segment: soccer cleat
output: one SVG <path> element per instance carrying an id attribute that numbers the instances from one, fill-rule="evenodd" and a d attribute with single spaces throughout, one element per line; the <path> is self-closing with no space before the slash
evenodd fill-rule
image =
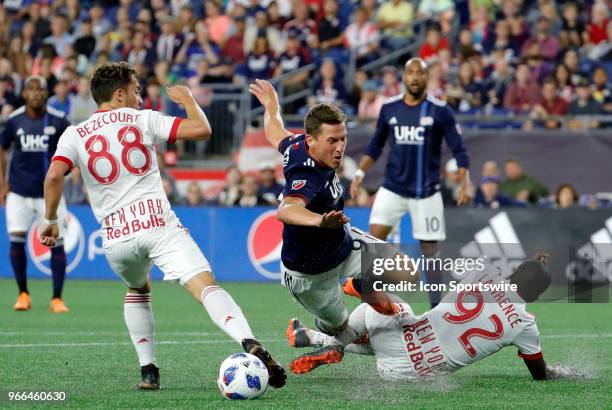
<path id="1" fill-rule="evenodd" d="M 352 296 L 356 298 L 361 298 L 361 281 L 357 279 L 350 277 L 344 282 L 343 287 L 343 292 L 347 295 Z"/>
<path id="2" fill-rule="evenodd" d="M 311 346 L 311 343 L 305 329 L 302 324 L 298 318 L 294 318 L 290 320 L 289 325 L 286 332 L 288 342 L 291 347 L 298 348 L 303 347 L 307 347 Z"/>
<path id="3" fill-rule="evenodd" d="M 343 359 L 344 350 L 342 346 L 327 346 L 316 350 L 316 351 L 304 354 L 296 358 L 291 362 L 290 367 L 291 371 L 295 374 L 305 374 L 322 365 L 329 364 L 338 363 Z"/>
<path id="4" fill-rule="evenodd" d="M 15 311 L 25 311 L 30 310 L 31 306 L 31 302 L 30 295 L 26 292 L 21 292 L 19 295 L 17 300 L 13 307 Z"/>
<path id="5" fill-rule="evenodd" d="M 272 357 L 266 349 L 257 341 L 253 339 L 243 339 L 242 342 L 243 347 L 246 352 L 259 358 L 266 365 L 269 375 L 269 379 L 268 384 L 274 388 L 279 388 L 285 385 L 286 381 L 286 373 L 283 367 L 275 360 Z"/>
<path id="6" fill-rule="evenodd" d="M 141 390 L 156 390 L 160 389 L 160 382 L 159 369 L 153 363 L 141 367 L 141 374 L 142 380 L 136 387 Z"/>
<path id="7" fill-rule="evenodd" d="M 49 311 L 53 313 L 65 313 L 69 312 L 69 310 L 61 298 L 53 298 L 50 303 L 49 307 Z"/>

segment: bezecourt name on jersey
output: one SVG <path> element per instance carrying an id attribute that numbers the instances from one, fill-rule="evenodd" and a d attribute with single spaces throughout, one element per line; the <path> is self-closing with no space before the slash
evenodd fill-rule
<path id="1" fill-rule="evenodd" d="M 305 134 L 300 134 L 287 137 L 280 142 L 278 148 L 283 156 L 283 170 L 286 182 L 282 193 L 283 197 L 295 196 L 300 197 L 306 202 L 306 208 L 311 211 L 320 214 L 333 211 L 339 211 L 344 209 L 343 188 L 334 170 L 314 160 L 308 153 L 308 146 L 305 140 Z M 284 224 L 281 257 L 283 265 L 289 269 L 308 274 L 315 274 L 325 272 L 337 266 L 347 258 L 352 249 L 352 240 L 350 235 L 344 227 L 334 228 L 326 228 L 310 227 Z"/>
<path id="2" fill-rule="evenodd" d="M 455 121 L 453 113 L 446 103 L 429 95 L 420 104 L 413 106 L 406 105 L 403 94 L 390 99 L 382 106 L 375 133 L 365 153 L 376 160 L 382 153 L 386 142 L 389 139 L 390 149 L 389 157 L 385 172 L 383 187 L 401 196 L 413 198 L 426 198 L 437 192 L 440 186 L 441 141 L 445 139 L 455 158 L 459 167 L 469 168 L 469 158 L 461 136 L 461 129 Z"/>

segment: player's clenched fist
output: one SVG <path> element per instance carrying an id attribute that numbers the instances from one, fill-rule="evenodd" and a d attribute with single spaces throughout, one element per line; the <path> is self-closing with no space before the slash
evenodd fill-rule
<path id="1" fill-rule="evenodd" d="M 250 84 L 249 88 L 249 92 L 255 96 L 263 106 L 267 109 L 272 109 L 278 106 L 278 96 L 275 89 L 271 83 L 265 80 L 256 79 L 254 83 Z"/>
<path id="2" fill-rule="evenodd" d="M 189 88 L 183 85 L 177 85 L 168 87 L 167 88 L 168 97 L 174 102 L 180 104 L 186 101 L 193 99 L 192 93 Z"/>
<path id="3" fill-rule="evenodd" d="M 45 224 L 42 228 L 40 234 L 40 241 L 44 246 L 51 247 L 55 246 L 57 238 L 59 237 L 59 228 L 57 224 Z"/>

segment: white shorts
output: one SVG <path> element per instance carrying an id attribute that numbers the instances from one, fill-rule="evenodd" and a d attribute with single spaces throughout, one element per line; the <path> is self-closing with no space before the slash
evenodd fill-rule
<path id="1" fill-rule="evenodd" d="M 413 230 L 413 237 L 418 240 L 429 241 L 442 241 L 446 239 L 443 201 L 440 191 L 426 198 L 417 199 L 404 197 L 382 187 L 378 189 L 371 213 L 369 223 L 371 225 L 375 224 L 393 227 L 399 225 L 401 219 L 406 212 L 410 213 Z"/>
<path id="2" fill-rule="evenodd" d="M 113 271 L 124 280 L 127 285 L 132 288 L 141 288 L 146 285 L 153 264 L 159 267 L 164 274 L 164 280 L 178 280 L 182 286 L 199 273 L 211 271 L 209 263 L 193 239 L 177 218 L 173 216 L 167 223 L 167 228 L 144 233 L 125 241 L 112 244 L 105 248 L 105 255 Z"/>
<path id="3" fill-rule="evenodd" d="M 22 196 L 13 192 L 9 192 L 6 201 L 6 219 L 7 231 L 9 235 L 20 232 L 28 232 L 34 220 L 39 228 L 44 224 L 45 214 L 45 205 L 44 198 L 34 198 Z M 66 229 L 66 217 L 67 211 L 66 204 L 62 196 L 57 210 L 58 220 L 58 225 L 60 229 L 60 238 Z"/>
<path id="4" fill-rule="evenodd" d="M 298 303 L 332 328 L 339 328 L 348 318 L 348 311 L 344 302 L 343 292 L 339 281 L 343 278 L 361 276 L 361 249 L 353 249 L 346 259 L 333 269 L 319 274 L 307 274 L 288 269 L 281 263 L 281 282 L 289 291 Z M 365 232 L 353 227 L 346 226 L 353 240 L 359 240 L 369 243 L 385 243 Z"/>

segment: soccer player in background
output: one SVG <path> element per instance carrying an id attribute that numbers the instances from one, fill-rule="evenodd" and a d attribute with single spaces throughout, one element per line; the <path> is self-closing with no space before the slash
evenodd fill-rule
<path id="1" fill-rule="evenodd" d="M 457 202 L 461 206 L 470 201 L 469 182 L 469 159 L 462 140 L 460 127 L 456 123 L 451 109 L 442 101 L 427 95 L 428 67 L 421 58 L 412 58 L 406 62 L 403 78 L 406 92 L 387 101 L 382 107 L 374 136 L 361 160 L 351 186 L 351 194 L 354 199 L 359 194 L 364 176 L 381 154 L 387 141 L 391 145 L 383 183 L 377 192 L 370 216 L 370 233 L 376 237 L 385 240 L 393 228 L 399 225 L 402 217 L 406 212 L 410 213 L 414 238 L 420 241 L 421 252 L 426 257 L 435 257 L 438 253 L 437 242 L 446 239 L 443 202 L 440 190 L 440 176 L 442 140 L 445 140 L 458 164 L 461 186 Z M 429 283 L 440 283 L 441 272 L 426 272 Z M 429 292 L 432 308 L 440 301 L 440 292 Z"/>
<path id="2" fill-rule="evenodd" d="M 265 109 L 264 118 L 264 129 L 267 140 L 283 154 L 283 170 L 286 181 L 278 211 L 277 218 L 284 223 L 281 256 L 281 281 L 297 302 L 316 317 L 315 322 L 319 329 L 344 341 L 352 338 L 352 331 L 348 326 L 348 314 L 339 280 L 343 278 L 361 275 L 361 246 L 367 243 L 383 242 L 360 230 L 349 225 L 349 219 L 344 213 L 343 188 L 335 172 L 341 165 L 348 138 L 344 115 L 341 110 L 330 104 L 319 104 L 309 109 L 304 121 L 305 134 L 295 135 L 284 128 L 277 94 L 274 88 L 268 81 L 256 80 L 250 86 L 250 92 L 256 96 Z M 330 363 L 341 359 L 340 353 L 332 346 L 318 352 L 318 360 Z M 376 294 L 368 301 L 381 311 L 385 310 L 385 294 Z M 415 281 L 418 277 L 414 271 L 414 275 L 405 279 Z"/>
<path id="3" fill-rule="evenodd" d="M 7 227 L 10 243 L 10 259 L 19 290 L 19 296 L 13 308 L 17 311 L 28 311 L 31 307 L 31 300 L 27 284 L 27 275 L 26 236 L 34 218 L 39 230 L 44 222 L 44 210 L 43 187 L 45 175 L 49 167 L 50 161 L 56 149 L 59 137 L 70 124 L 65 118 L 64 113 L 46 105 L 47 91 L 47 82 L 42 76 L 30 76 L 25 81 L 23 93 L 25 104 L 10 114 L 0 138 L 0 205 L 6 201 L 6 215 Z M 51 249 L 50 267 L 52 272 L 53 292 L 49 310 L 54 313 L 66 313 L 68 309 L 62 299 L 62 293 L 66 270 L 66 257 L 63 244 L 63 240 L 60 236 Z M 58 205 L 57 222 L 64 234 L 65 228 L 66 205 L 62 197 Z M 6 164 L 6 151 L 12 148 L 12 153 L 7 180 L 5 176 Z"/>
<path id="4" fill-rule="evenodd" d="M 64 177 L 75 165 L 80 167 L 95 216 L 101 225 L 101 233 L 106 257 L 113 271 L 124 280 L 128 287 L 124 305 L 124 318 L 139 359 L 142 380 L 138 387 L 142 389 L 159 389 L 159 370 L 156 364 L 153 314 L 151 306 L 151 286 L 150 273 L 153 263 L 164 272 L 164 280 L 177 280 L 208 312 L 213 322 L 250 353 L 260 358 L 266 365 L 270 375 L 269 384 L 273 387 L 282 387 L 286 380 L 285 371 L 255 339 L 249 325 L 240 308 L 226 291 L 217 285 L 210 266 L 202 252 L 173 212 L 163 189 L 155 152 L 155 144 L 166 142 L 173 143 L 176 139 L 191 140 L 206 140 L 212 133 L 208 120 L 186 86 L 168 87 L 168 95 L 174 102 L 183 106 L 187 114 L 187 119 L 171 117 L 152 110 L 139 110 L 142 100 L 135 70 L 125 63 L 106 63 L 96 68 L 91 81 L 92 96 L 100 108 L 88 120 L 67 129 L 60 139 L 45 181 L 46 224 L 41 231 L 41 242 L 47 246 L 53 246 L 58 236 L 57 211 L 64 184 Z"/>
<path id="5" fill-rule="evenodd" d="M 540 343 L 540 336 L 535 317 L 526 310 L 526 303 L 534 302 L 549 286 L 551 279 L 545 268 L 548 255 L 540 254 L 533 259 L 522 263 L 509 278 L 510 283 L 517 285 L 517 291 L 484 291 L 476 290 L 448 293 L 439 305 L 422 315 L 415 315 L 407 303 L 400 303 L 399 313 L 393 316 L 382 316 L 365 304 L 359 305 L 350 315 L 349 326 L 354 329 L 355 341 L 368 336 L 366 343 L 344 345 L 342 351 L 375 356 L 380 377 L 389 380 L 399 380 L 437 377 L 460 369 L 495 353 L 504 347 L 514 345 L 535 381 L 570 376 L 570 371 L 562 366 L 550 367 L 544 360 Z M 319 332 L 303 327 L 298 319 L 293 319 L 292 331 L 288 333 L 289 344 L 295 347 L 340 345 L 339 340 Z M 290 364 L 293 373 L 306 373 L 325 363 L 311 359 L 319 355 L 315 351 L 298 357 Z M 488 274 L 478 273 L 460 282 L 464 284 L 500 284 L 508 281 L 497 273 Z"/>

